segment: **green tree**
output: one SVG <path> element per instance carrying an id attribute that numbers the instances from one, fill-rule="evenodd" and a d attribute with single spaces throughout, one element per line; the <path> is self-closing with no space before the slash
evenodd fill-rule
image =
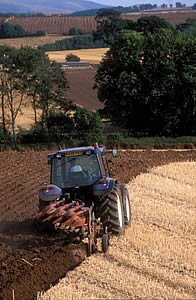
<path id="1" fill-rule="evenodd" d="M 35 115 L 35 124 L 37 121 L 37 109 L 39 108 L 42 112 L 41 116 L 42 126 L 43 128 L 49 115 L 50 111 L 56 112 L 57 111 L 61 111 L 66 112 L 72 108 L 71 102 L 66 99 L 65 93 L 68 85 L 64 72 L 58 63 L 50 61 L 46 55 L 40 50 L 27 47 L 18 49 L 2 46 L 4 47 L 0 47 L 0 103 L 2 115 L 2 122 L 4 134 L 6 134 L 11 125 L 12 141 L 15 146 L 16 144 L 16 126 L 15 122 L 18 114 L 22 112 L 28 98 L 24 96 L 29 95 L 31 98 L 31 102 Z"/>
<path id="2" fill-rule="evenodd" d="M 124 26 L 124 22 L 122 18 L 121 17 L 119 12 L 111 9 L 99 9 L 96 16 L 97 27 L 96 31 L 93 34 L 95 40 L 102 40 L 109 45 L 112 44 L 116 36 L 123 30 Z"/>
<path id="3" fill-rule="evenodd" d="M 176 4 L 175 2 L 176 8 L 182 8 L 183 6 L 184 5 L 180 2 L 176 2 Z"/>
<path id="4" fill-rule="evenodd" d="M 18 25 L 14 25 L 7 23 L 3 23 L 1 24 L 0 25 L 0 38 L 13 38 L 25 36 L 26 32 L 25 31 L 22 27 Z"/>
<path id="5" fill-rule="evenodd" d="M 72 138 L 74 138 L 75 130 L 74 119 L 72 115 L 69 110 L 67 113 L 61 112 L 50 112 L 50 113 L 46 121 L 46 123 L 48 131 L 50 138 L 60 144 L 63 141 L 67 141 L 67 142 Z"/>
<path id="6" fill-rule="evenodd" d="M 31 98 L 31 103 L 34 113 L 34 118 L 36 124 L 38 120 L 37 117 L 37 109 L 40 105 L 39 101 L 40 99 L 38 95 L 38 90 L 39 82 L 37 76 L 37 71 L 46 59 L 47 61 L 48 59 L 44 52 L 38 49 L 34 49 L 29 47 L 24 47 L 26 48 L 21 48 L 19 57 L 17 58 L 20 59 L 20 64 L 23 65 L 24 63 L 25 74 L 24 82 L 25 81 L 27 85 L 27 93 Z"/>
<path id="7" fill-rule="evenodd" d="M 154 33 L 160 30 L 161 29 L 166 28 L 164 29 L 174 28 L 174 25 L 171 24 L 164 19 L 161 18 L 156 16 L 145 16 L 140 18 L 139 18 L 136 23 L 136 30 L 140 32 L 144 32 L 145 34 L 150 33 Z"/>
<path id="8" fill-rule="evenodd" d="M 68 87 L 68 83 L 65 77 L 64 71 L 61 68 L 59 64 L 53 61 L 52 62 L 45 56 L 43 56 L 42 59 L 37 66 L 31 78 L 30 87 L 31 93 L 33 96 L 33 104 L 34 110 L 38 108 L 41 110 L 41 121 L 43 126 L 45 125 L 46 121 L 49 116 L 50 111 L 63 111 L 65 112 L 69 110 L 71 106 L 71 102 L 66 98 L 66 91 Z"/>
<path id="9" fill-rule="evenodd" d="M 105 43 L 101 40 L 94 40 L 94 39 L 92 35 L 87 35 L 89 36 L 79 36 L 66 39 L 60 41 L 56 41 L 56 42 L 52 44 L 48 44 L 38 47 L 46 51 L 52 51 L 69 50 L 80 49 L 99 48 L 108 47 L 108 44 Z"/>
<path id="10" fill-rule="evenodd" d="M 182 24 L 178 24 L 177 26 L 177 30 L 184 32 L 186 32 L 196 35 L 196 20 L 194 19 L 187 19 L 185 23 Z"/>
<path id="11" fill-rule="evenodd" d="M 10 47 L 5 46 L 1 46 L 0 49 L 0 95 L 1 103 L 0 105 L 1 109 L 2 125 L 2 129 L 5 136 L 7 131 L 6 125 L 7 126 L 6 110 L 8 105 L 7 101 L 6 90 L 6 80 L 7 76 L 5 64 L 7 60 L 8 54 L 9 56 L 12 50 Z"/>
<path id="12" fill-rule="evenodd" d="M 33 79 L 33 74 L 42 58 L 44 54 L 41 51 L 27 47 L 16 49 L 8 47 L 0 47 L 0 63 L 1 67 L 0 72 L 0 83 L 1 103 L 2 117 L 3 129 L 6 134 L 7 130 L 7 127 L 9 127 L 9 122 L 10 120 L 12 135 L 13 143 L 16 144 L 15 121 L 18 114 L 21 113 L 23 108 L 26 104 L 25 95 L 31 95 L 31 90 Z"/>
<path id="13" fill-rule="evenodd" d="M 77 139 L 80 141 L 80 144 L 87 145 L 92 144 L 96 142 L 100 143 L 103 142 L 103 128 L 101 119 L 98 113 L 93 112 L 86 110 L 88 109 L 81 108 L 77 108 L 74 117 L 75 128 L 76 134 Z"/>
<path id="14" fill-rule="evenodd" d="M 68 144 L 72 144 L 74 139 L 76 144 L 85 145 L 91 144 L 97 141 L 102 143 L 103 137 L 103 130 L 102 123 L 101 119 L 98 114 L 87 110 L 83 108 L 79 108 L 73 107 L 73 110 L 66 113 L 62 112 L 52 112 L 51 111 L 46 123 L 49 135 L 51 140 L 61 144 L 62 142 Z"/>
<path id="15" fill-rule="evenodd" d="M 196 10 L 196 3 L 194 3 L 194 5 L 192 7 L 193 10 Z"/>
<path id="16" fill-rule="evenodd" d="M 21 64 L 19 57 L 20 49 L 9 48 L 5 49 L 4 47 L 4 53 L 1 59 L 1 100 L 2 108 L 3 122 L 5 122 L 5 107 L 6 105 L 10 116 L 11 126 L 12 137 L 12 141 L 16 146 L 16 136 L 15 121 L 17 116 L 21 111 L 24 104 L 24 97 L 27 87 L 26 82 L 25 64 Z M 24 63 L 24 56 L 23 61 Z"/>
<path id="17" fill-rule="evenodd" d="M 85 33 L 79 28 L 73 27 L 69 29 L 69 33 L 68 34 L 72 36 L 77 35 L 82 35 Z"/>
<path id="18" fill-rule="evenodd" d="M 96 85 L 98 89 L 98 97 L 105 105 L 105 109 L 113 122 L 127 128 L 134 133 L 138 132 L 147 134 L 160 135 L 182 135 L 195 134 L 196 128 L 196 40 L 193 36 L 171 30 L 161 30 L 157 33 L 143 36 L 139 33 L 133 32 L 125 33 L 116 39 L 99 68 L 96 77 Z"/>

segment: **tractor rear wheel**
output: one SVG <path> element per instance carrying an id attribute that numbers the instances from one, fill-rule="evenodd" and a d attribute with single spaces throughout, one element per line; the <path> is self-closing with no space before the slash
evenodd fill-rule
<path id="1" fill-rule="evenodd" d="M 99 207 L 98 206 L 99 217 L 101 217 L 101 223 L 102 221 L 104 227 L 107 226 L 109 232 L 111 232 L 114 234 L 121 234 L 124 230 L 124 213 L 122 197 L 120 188 L 116 183 L 114 187 L 114 188 L 108 195 L 103 198 Z"/>

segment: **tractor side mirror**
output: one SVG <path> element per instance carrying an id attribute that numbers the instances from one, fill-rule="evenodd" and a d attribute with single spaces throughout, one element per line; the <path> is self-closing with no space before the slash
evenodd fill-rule
<path id="1" fill-rule="evenodd" d="M 113 157 L 117 157 L 118 155 L 118 151 L 115 149 L 112 150 L 112 155 Z"/>

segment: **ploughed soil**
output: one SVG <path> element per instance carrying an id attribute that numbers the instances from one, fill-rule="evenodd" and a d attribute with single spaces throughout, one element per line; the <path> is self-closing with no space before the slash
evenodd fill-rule
<path id="1" fill-rule="evenodd" d="M 0 299 L 8 300 L 11 299 L 36 299 L 37 292 L 47 290 L 61 278 L 65 276 L 66 272 L 78 266 L 83 259 L 85 259 L 86 251 L 84 244 L 67 244 L 61 236 L 48 235 L 38 232 L 35 225 L 32 221 L 32 217 L 37 211 L 38 204 L 37 191 L 42 183 L 48 179 L 49 175 L 49 171 L 47 163 L 47 152 L 43 151 L 39 152 L 1 152 L 0 155 L 0 259 Z M 196 161 L 196 151 L 147 151 L 139 151 L 121 152 L 117 158 L 113 158 L 110 163 L 111 174 L 122 181 L 128 182 L 134 177 L 147 171 L 154 166 L 165 164 L 178 161 Z"/>
<path id="2" fill-rule="evenodd" d="M 96 70 L 94 69 L 85 69 L 81 70 L 66 70 L 65 74 L 69 84 L 69 88 L 66 92 L 67 98 L 71 100 L 76 104 L 82 107 L 84 107 L 90 110 L 95 111 L 99 109 L 103 108 L 103 104 L 98 100 L 97 94 L 97 90 L 93 88 L 95 84 L 95 80 Z"/>

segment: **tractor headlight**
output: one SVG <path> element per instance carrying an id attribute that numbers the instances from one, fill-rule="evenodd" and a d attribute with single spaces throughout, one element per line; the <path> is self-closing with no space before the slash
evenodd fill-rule
<path id="1" fill-rule="evenodd" d="M 56 156 L 56 158 L 61 158 L 61 153 L 57 153 Z"/>
<path id="2" fill-rule="evenodd" d="M 86 155 L 91 155 L 91 151 L 86 151 Z"/>

